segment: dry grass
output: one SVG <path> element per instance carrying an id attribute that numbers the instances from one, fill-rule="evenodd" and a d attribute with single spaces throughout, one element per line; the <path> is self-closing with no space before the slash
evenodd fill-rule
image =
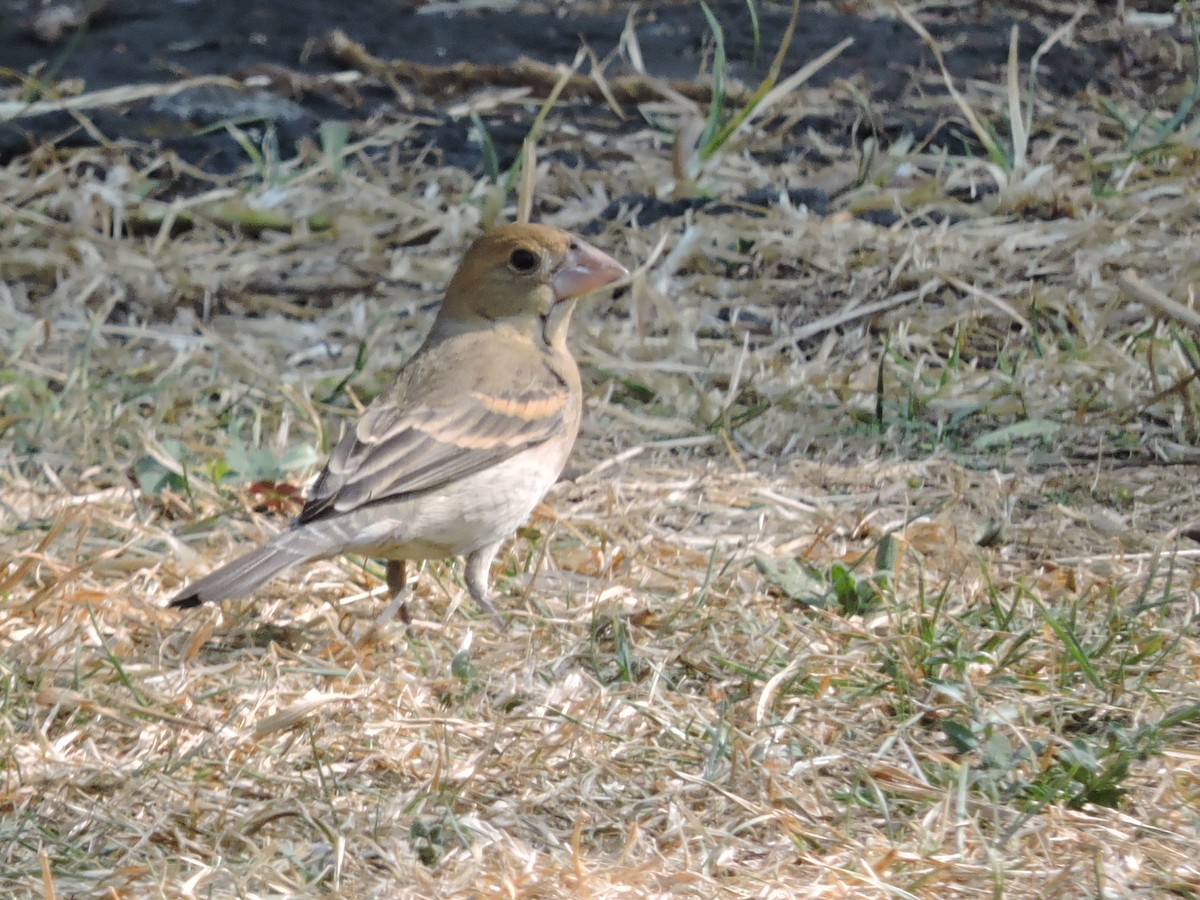
<path id="1" fill-rule="evenodd" d="M 196 189 L 168 207 L 139 199 L 173 162 L 121 150 L 38 151 L 0 171 L 0 429 L 5 447 L 0 480 L 1 887 L 6 896 L 520 895 L 525 896 L 1196 896 L 1200 887 L 1195 851 L 1200 783 L 1196 544 L 1197 350 L 1192 332 L 1118 289 L 1123 270 L 1187 304 L 1196 278 L 1197 129 L 1185 123 L 1151 153 L 1130 145 L 1096 101 L 1041 97 L 1024 167 L 999 167 L 927 147 L 883 146 L 867 166 L 858 151 L 822 145 L 828 165 L 760 165 L 749 152 L 782 140 L 759 122 L 696 174 L 701 187 L 729 197 L 765 185 L 851 185 L 826 218 L 783 207 L 667 224 L 665 253 L 622 299 L 590 301 L 573 333 L 592 388 L 571 474 L 501 560 L 495 579 L 514 626 L 500 634 L 463 597 L 455 565 L 425 567 L 411 630 L 371 633 L 380 573 L 348 559 L 314 564 L 278 580 L 253 600 L 182 617 L 160 606 L 181 582 L 286 521 L 287 503 L 247 491 L 250 481 L 306 479 L 342 425 L 416 346 L 457 256 L 493 203 L 495 189 L 460 172 L 400 166 L 362 150 L 332 170 L 315 150 L 276 184 L 256 175 Z M 539 217 L 571 229 L 586 226 L 616 193 L 672 191 L 672 152 L 650 130 L 629 137 L 602 172 L 541 163 Z M 647 260 L 661 233 L 613 223 L 593 240 L 627 262 Z M 1003 127 L 1004 85 L 958 84 L 976 114 Z M 801 92 L 804 110 L 853 115 L 852 95 L 840 88 Z M 264 208 L 296 225 L 287 231 L 238 228 L 233 219 Z M 542 158 L 576 139 L 554 112 L 541 139 Z M 763 563 L 807 565 L 797 585 L 773 584 Z M 888 228 L 853 215 L 867 208 L 900 213 Z M 484 92 L 476 102 L 527 103 Z"/>

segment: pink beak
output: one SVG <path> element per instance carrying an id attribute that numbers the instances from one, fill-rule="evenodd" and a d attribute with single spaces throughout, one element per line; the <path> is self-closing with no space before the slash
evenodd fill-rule
<path id="1" fill-rule="evenodd" d="M 628 275 L 628 269 L 600 250 L 577 238 L 572 238 L 571 248 L 562 264 L 552 276 L 550 282 L 556 301 L 573 299 L 605 286 Z"/>

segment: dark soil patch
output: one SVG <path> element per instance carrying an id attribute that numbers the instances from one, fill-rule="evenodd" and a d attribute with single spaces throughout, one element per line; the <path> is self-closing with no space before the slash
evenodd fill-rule
<path id="1" fill-rule="evenodd" d="M 438 162 L 480 171 L 486 161 L 467 121 L 446 116 L 444 97 L 404 96 L 371 78 L 347 90 L 305 81 L 344 69 L 327 51 L 329 32 L 339 28 L 377 57 L 440 65 L 463 61 L 479 64 L 509 64 L 523 56 L 547 63 L 570 63 L 582 42 L 601 58 L 613 52 L 625 27 L 626 5 L 575 4 L 585 15 L 533 5 L 510 11 L 424 12 L 419 6 L 364 2 L 336 4 L 318 0 L 259 0 L 255 2 L 115 0 L 102 6 L 84 25 L 48 44 L 34 37 L 32 0 L 0 0 L 0 58 L 9 69 L 43 79 L 78 78 L 89 91 L 123 85 L 171 82 L 190 75 L 271 76 L 268 90 L 201 89 L 168 99 L 146 100 L 88 114 L 104 135 L 170 150 L 214 173 L 228 173 L 246 161 L 245 153 L 219 123 L 234 119 L 256 139 L 269 122 L 286 158 L 326 120 L 346 121 L 356 133 L 370 123 L 418 113 L 429 120 L 414 139 L 412 150 L 435 149 Z M 855 40 L 850 49 L 813 79 L 815 86 L 848 79 L 873 101 L 891 105 L 919 87 L 933 62 L 917 36 L 900 22 L 829 12 L 823 5 L 806 1 L 784 73 L 793 71 L 847 36 Z M 709 28 L 698 3 L 650 2 L 640 5 L 635 27 L 648 70 L 656 76 L 681 81 L 706 80 L 713 46 Z M 1014 10 L 1009 4 L 979 4 L 979 15 L 928 19 L 956 77 L 1000 80 Z M 752 86 L 760 80 L 789 17 L 789 4 L 758 3 L 762 42 L 756 47 L 745 0 L 719 0 L 711 4 L 723 27 L 732 76 Z M 1112 48 L 1080 42 L 1075 47 L 1057 47 L 1043 59 L 1039 83 L 1050 92 L 1069 96 L 1093 82 L 1105 82 Z M 67 113 L 55 113 L 0 122 L 0 161 L 49 139 L 70 145 L 92 140 Z M 522 115 L 511 110 L 484 119 L 503 166 L 517 153 L 537 104 L 530 103 Z M 587 116 L 587 126 L 614 131 L 645 125 L 635 117 L 625 124 L 601 104 L 576 103 L 570 116 Z M 1054 24 L 1023 22 L 1021 56 L 1027 60 Z M 804 123 L 841 144 L 848 140 L 848 122 L 830 118 Z M 921 137 L 940 123 L 901 116 L 885 123 L 889 131 L 913 130 Z M 579 162 L 591 161 L 581 145 Z"/>

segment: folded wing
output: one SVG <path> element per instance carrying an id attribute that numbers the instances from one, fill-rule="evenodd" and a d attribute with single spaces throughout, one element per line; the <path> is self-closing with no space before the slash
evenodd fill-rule
<path id="1" fill-rule="evenodd" d="M 316 482 L 296 524 L 303 524 L 382 501 L 428 491 L 501 462 L 562 432 L 568 397 L 561 384 L 556 381 L 509 392 L 478 387 L 434 408 L 424 404 L 404 405 L 383 400 L 368 408 L 353 430 L 342 438 Z"/>

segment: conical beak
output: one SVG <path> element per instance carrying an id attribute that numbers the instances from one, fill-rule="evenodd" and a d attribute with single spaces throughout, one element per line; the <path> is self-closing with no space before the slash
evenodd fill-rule
<path id="1" fill-rule="evenodd" d="M 628 275 L 628 269 L 603 252 L 575 237 L 563 263 L 549 280 L 557 302 L 582 296 Z"/>

